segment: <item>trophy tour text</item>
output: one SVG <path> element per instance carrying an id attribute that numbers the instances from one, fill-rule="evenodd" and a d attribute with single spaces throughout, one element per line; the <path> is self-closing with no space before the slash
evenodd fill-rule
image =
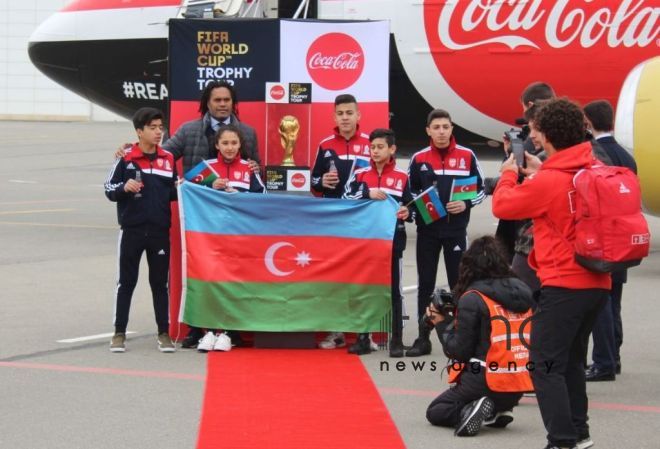
<path id="1" fill-rule="evenodd" d="M 236 56 L 245 55 L 249 53 L 249 46 L 245 43 L 240 43 L 230 42 L 230 33 L 226 31 L 197 31 L 197 47 L 198 53 L 197 62 L 197 66 L 198 77 L 197 82 L 200 90 L 204 88 L 208 82 L 217 79 L 224 79 L 232 83 L 236 79 L 249 79 L 252 71 L 254 67 L 229 67 L 224 65 L 230 61 Z"/>

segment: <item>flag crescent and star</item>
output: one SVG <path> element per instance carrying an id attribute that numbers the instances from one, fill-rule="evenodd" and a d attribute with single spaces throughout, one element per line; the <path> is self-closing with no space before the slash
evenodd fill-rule
<path id="1" fill-rule="evenodd" d="M 291 274 L 296 270 L 282 271 L 276 267 L 274 261 L 275 255 L 278 250 L 285 247 L 295 247 L 292 243 L 281 241 L 273 244 L 266 250 L 264 258 L 264 263 L 268 271 L 275 276 L 283 277 Z M 309 264 L 312 259 L 308 253 L 303 251 L 297 253 L 295 260 L 297 265 L 303 267 Z"/>

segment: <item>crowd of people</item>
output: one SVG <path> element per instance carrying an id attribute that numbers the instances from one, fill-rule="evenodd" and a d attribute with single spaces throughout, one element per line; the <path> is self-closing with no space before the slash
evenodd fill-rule
<path id="1" fill-rule="evenodd" d="M 505 140 L 505 156 L 498 179 L 491 182 L 493 215 L 500 219 L 496 236 L 480 237 L 468 246 L 467 232 L 471 210 L 485 199 L 484 177 L 475 153 L 455 140 L 450 112 L 434 108 L 425 122 L 430 145 L 412 155 L 407 172 L 396 167 L 396 138 L 390 129 L 374 129 L 369 135 L 360 130 L 360 111 L 356 98 L 349 94 L 337 95 L 334 106 L 335 132 L 320 142 L 311 175 L 311 192 L 318 197 L 357 200 L 384 200 L 391 196 L 400 204 L 392 249 L 392 314 L 389 357 L 418 357 L 432 353 L 431 334 L 435 329 L 447 358 L 450 387 L 429 405 L 426 418 L 433 425 L 454 427 L 456 436 L 475 436 L 483 426 L 506 427 L 513 419 L 512 411 L 524 392 L 535 392 L 547 434 L 547 448 L 587 448 L 593 446 L 587 422 L 588 405 L 585 382 L 614 380 L 621 369 L 619 353 L 622 341 L 621 298 L 627 272 L 594 273 L 575 262 L 572 244 L 574 237 L 574 209 L 570 199 L 574 172 L 602 163 L 636 169 L 634 159 L 612 138 L 613 110 L 607 101 L 595 101 L 582 108 L 566 98 L 558 98 L 546 83 L 532 83 L 520 97 L 529 132 L 524 141 L 525 161 L 521 166 L 509 152 L 511 143 Z M 237 95 L 232 85 L 221 81 L 209 83 L 201 96 L 198 119 L 184 124 L 163 145 L 163 113 L 150 107 L 137 110 L 133 122 L 139 142 L 120 151 L 105 184 L 106 196 L 116 203 L 120 231 L 118 275 L 115 303 L 115 332 L 110 344 L 111 352 L 125 352 L 129 311 L 142 253 L 146 251 L 160 351 L 175 352 L 175 345 L 168 333 L 168 293 L 170 202 L 176 200 L 176 161 L 182 157 L 184 173 L 204 159 L 220 174 L 210 187 L 217 190 L 265 193 L 255 130 L 236 117 Z M 403 346 L 402 255 L 406 247 L 405 221 L 416 223 L 417 301 L 418 336 L 410 347 Z M 240 334 L 228 330 L 191 328 L 181 347 L 226 351 L 239 342 Z M 447 214 L 427 224 L 411 204 L 415 196 L 434 189 Z M 453 301 L 452 309 L 441 308 L 433 298 L 441 252 Z M 455 181 L 474 177 L 477 193 L 468 200 L 451 200 Z M 363 333 L 347 351 L 361 356 L 377 349 L 369 334 Z M 342 332 L 330 332 L 318 347 L 332 349 L 347 346 Z M 586 366 L 588 341 L 593 328 L 593 364 Z M 229 170 L 240 171 L 240 178 L 229 177 Z"/>

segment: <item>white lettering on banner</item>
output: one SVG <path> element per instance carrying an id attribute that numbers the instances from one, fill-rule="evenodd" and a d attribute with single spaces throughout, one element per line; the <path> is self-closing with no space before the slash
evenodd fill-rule
<path id="1" fill-rule="evenodd" d="M 234 80 L 239 79 L 250 79 L 252 71 L 255 67 L 217 67 L 213 68 L 207 67 L 197 67 L 198 75 L 197 83 L 200 90 L 201 90 L 210 82 L 219 79 L 225 80 L 232 85 L 234 84 Z"/>
<path id="2" fill-rule="evenodd" d="M 151 100 L 162 100 L 168 98 L 168 91 L 165 84 L 149 83 L 127 81 L 123 81 L 122 87 L 125 98 L 131 98 Z"/>
<path id="3" fill-rule="evenodd" d="M 324 56 L 320 52 L 314 54 L 310 59 L 308 65 L 309 69 L 322 69 L 327 70 L 331 69 L 348 70 L 355 70 L 359 68 L 361 53 L 343 52 L 336 56 Z"/>
<path id="4" fill-rule="evenodd" d="M 465 9 L 460 19 L 454 19 L 454 14 L 459 2 L 448 2 L 444 5 L 439 18 L 438 27 L 439 38 L 446 47 L 452 50 L 461 50 L 494 43 L 504 44 L 512 50 L 522 45 L 539 49 L 539 43 L 517 34 L 531 29 L 538 25 L 542 18 L 546 17 L 545 38 L 548 45 L 553 48 L 564 48 L 578 41 L 582 48 L 591 48 L 604 38 L 609 48 L 638 46 L 645 47 L 653 43 L 660 46 L 660 7 L 644 6 L 644 0 L 622 0 L 616 11 L 605 6 L 596 10 L 589 17 L 586 11 L 578 7 L 568 8 L 576 3 L 568 0 L 557 0 L 551 8 L 544 8 L 542 0 L 473 0 Z M 453 29 L 463 29 L 472 36 L 494 34 L 493 37 L 466 43 L 455 42 L 451 35 L 452 24 L 453 20 L 460 20 L 460 26 L 454 25 Z M 501 11 L 505 3 L 514 7 L 507 12 Z M 479 27 L 486 28 L 480 34 L 475 33 Z M 505 34 L 508 30 L 514 34 Z"/>

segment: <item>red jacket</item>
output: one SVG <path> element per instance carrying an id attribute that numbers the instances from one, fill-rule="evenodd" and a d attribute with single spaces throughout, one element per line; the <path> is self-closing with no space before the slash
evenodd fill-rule
<path id="1" fill-rule="evenodd" d="M 545 161 L 538 172 L 521 184 L 517 184 L 517 174 L 511 170 L 503 173 L 494 193 L 492 206 L 494 215 L 500 219 L 517 220 L 528 218 L 533 218 L 534 247 L 529 256 L 529 265 L 536 269 L 542 285 L 575 289 L 585 289 L 594 288 L 611 289 L 610 275 L 592 272 L 581 266 L 574 260 L 575 221 L 573 176 L 579 169 L 591 167 L 593 159 L 591 143 L 586 142 L 557 152 Z"/>
<path id="2" fill-rule="evenodd" d="M 236 157 L 232 162 L 228 164 L 221 158 L 207 160 L 208 164 L 212 167 L 221 178 L 227 178 L 229 186 L 240 192 L 248 192 L 265 193 L 265 187 L 258 174 L 254 173 L 250 168 L 249 164 L 246 160 Z"/>

